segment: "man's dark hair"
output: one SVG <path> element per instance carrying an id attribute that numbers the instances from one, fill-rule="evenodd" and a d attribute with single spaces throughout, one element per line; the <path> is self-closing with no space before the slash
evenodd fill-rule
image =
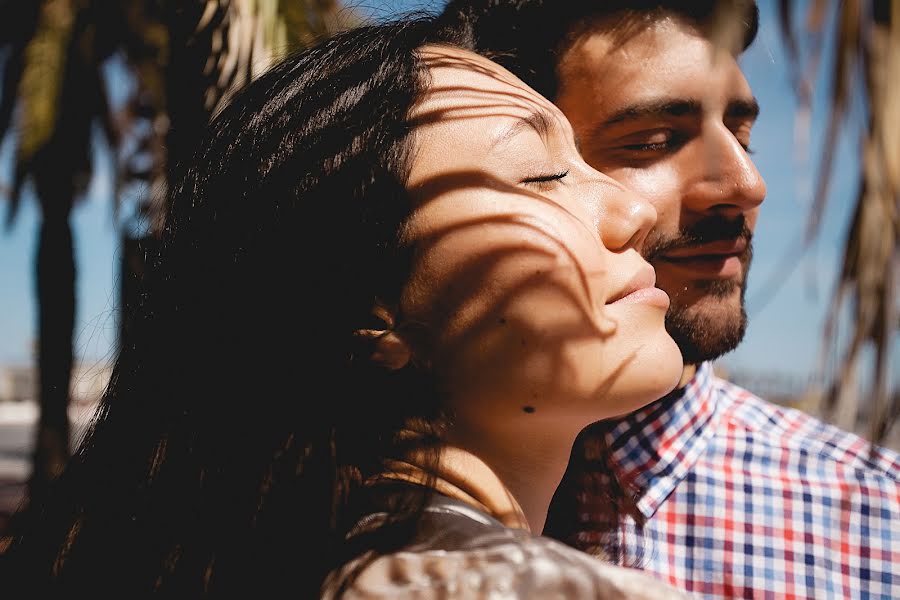
<path id="1" fill-rule="evenodd" d="M 683 19 L 708 33 L 725 19 L 737 18 L 741 36 L 741 49 L 746 49 L 755 38 L 758 28 L 758 8 L 754 0 L 590 0 L 450 0 L 438 18 L 440 29 L 452 32 L 466 40 L 464 45 L 499 63 L 547 98 L 554 99 L 558 91 L 557 67 L 559 59 L 590 25 L 600 19 L 612 19 L 606 25 L 612 33 L 626 35 L 669 15 Z"/>

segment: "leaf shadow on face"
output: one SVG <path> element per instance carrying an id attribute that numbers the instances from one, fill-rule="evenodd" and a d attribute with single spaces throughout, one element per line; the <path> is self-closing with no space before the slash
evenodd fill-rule
<path id="1" fill-rule="evenodd" d="M 551 197 L 483 169 L 447 170 L 417 183 L 411 191 L 414 212 L 427 211 L 430 204 L 451 193 L 484 193 L 486 204 L 496 195 L 519 199 L 520 210 L 462 217 L 439 229 L 433 228 L 414 240 L 406 239 L 416 257 L 427 255 L 449 239 L 468 236 L 477 244 L 479 230 L 518 229 L 520 242 L 506 236 L 504 244 L 469 248 L 470 255 L 454 265 L 454 272 L 441 274 L 449 284 L 431 291 L 429 300 L 445 319 L 440 322 L 423 322 L 414 314 L 400 314 L 400 325 L 415 343 L 422 363 L 434 365 L 433 360 L 456 353 L 478 339 L 480 352 L 495 360 L 531 360 L 537 353 L 554 358 L 546 371 L 560 378 L 575 378 L 578 374 L 566 360 L 566 347 L 596 336 L 611 341 L 621 324 L 611 320 L 600 305 L 612 286 L 622 284 L 621 278 L 611 277 L 604 264 L 604 272 L 589 272 L 569 244 L 540 213 L 552 209 L 575 221 L 579 218 Z M 543 111 L 523 84 L 517 87 L 504 80 L 506 93 L 461 85 L 440 87 L 435 93 L 466 98 L 465 108 L 440 107 L 416 113 L 414 123 L 418 126 L 492 117 L 521 118 L 523 103 Z M 528 315 L 517 316 L 511 309 L 520 296 L 539 288 L 554 299 L 566 318 L 549 327 L 547 318 L 537 326 Z M 595 398 L 602 399 L 635 359 L 636 351 L 623 358 L 621 364 L 605 367 L 610 377 L 592 393 Z M 522 275 L 498 290 L 493 277 L 500 267 L 511 262 L 521 262 Z M 440 335 L 446 319 L 458 318 L 464 314 L 464 325 L 449 335 Z M 528 332 L 516 343 L 500 334 L 506 328 Z M 490 302 L 483 302 L 484 288 L 492 286 Z M 527 202 L 532 202 L 536 210 L 529 214 Z M 416 151 L 414 140 L 411 154 L 415 161 Z M 608 252 L 598 244 L 597 253 Z M 453 373 L 440 373 L 451 380 Z M 494 76 L 492 72 L 482 68 L 483 73 Z M 528 268 L 529 261 L 540 266 Z"/>

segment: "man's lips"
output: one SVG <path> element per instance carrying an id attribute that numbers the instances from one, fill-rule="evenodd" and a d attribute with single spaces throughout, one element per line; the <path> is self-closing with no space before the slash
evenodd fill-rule
<path id="1" fill-rule="evenodd" d="M 740 275 L 743 270 L 742 260 L 749 247 L 747 239 L 743 238 L 739 238 L 732 240 L 724 240 L 695 245 L 671 250 L 657 257 L 654 263 L 657 268 L 666 264 L 706 277 L 730 278 Z"/>
<path id="2" fill-rule="evenodd" d="M 732 240 L 723 240 L 674 249 L 664 253 L 660 258 L 664 260 L 678 261 L 681 259 L 686 259 L 690 260 L 699 258 L 708 259 L 718 258 L 723 259 L 732 256 L 738 256 L 744 253 L 748 246 L 748 241 L 744 238 L 739 238 Z"/>

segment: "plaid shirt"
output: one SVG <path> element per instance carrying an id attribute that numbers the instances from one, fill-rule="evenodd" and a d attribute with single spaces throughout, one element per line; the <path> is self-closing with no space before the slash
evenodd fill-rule
<path id="1" fill-rule="evenodd" d="M 860 437 L 830 426 L 801 412 L 771 404 L 730 383 L 714 376 L 710 364 L 703 364 L 682 396 L 663 399 L 621 420 L 601 424 L 614 470 L 625 494 L 633 501 L 633 511 L 621 517 L 617 541 L 627 558 L 638 558 L 639 566 L 676 586 L 709 598 L 900 599 L 900 455 L 880 447 L 870 456 L 868 443 Z M 607 500 L 582 492 L 578 498 L 580 523 L 597 522 Z M 600 535 L 583 526 L 571 541 L 584 549 L 602 543 Z M 582 475 L 586 490 L 609 484 L 603 470 Z"/>

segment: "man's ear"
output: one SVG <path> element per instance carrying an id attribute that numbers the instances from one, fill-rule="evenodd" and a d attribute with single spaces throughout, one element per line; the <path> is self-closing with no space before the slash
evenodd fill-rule
<path id="1" fill-rule="evenodd" d="M 412 347 L 404 337 L 394 330 L 395 320 L 393 312 L 378 301 L 373 308 L 373 315 L 385 323 L 385 329 L 358 329 L 354 335 L 367 339 L 371 344 L 372 352 L 368 359 L 376 364 L 391 370 L 401 369 L 407 365 L 412 358 Z"/>

